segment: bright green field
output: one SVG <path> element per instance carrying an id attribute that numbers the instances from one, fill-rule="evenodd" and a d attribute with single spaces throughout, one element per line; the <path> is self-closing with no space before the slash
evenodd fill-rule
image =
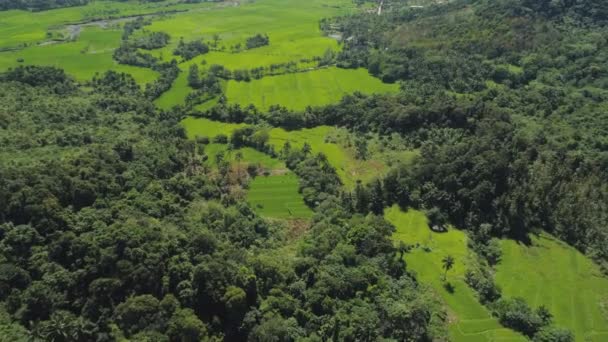
<path id="1" fill-rule="evenodd" d="M 155 21 L 148 29 L 155 31 L 163 31 L 175 38 L 170 46 L 161 49 L 163 55 L 168 59 L 180 36 L 187 40 L 202 39 L 210 41 L 215 33 L 220 36 L 219 47 L 224 46 L 228 53 L 231 46 L 239 43 L 243 44 L 247 38 L 257 33 L 269 34 L 271 45 L 229 57 L 224 54 L 210 54 L 204 58 L 210 63 L 223 64 L 229 68 L 250 68 L 273 63 L 286 62 L 303 58 L 323 55 L 326 49 L 337 49 L 337 41 L 322 36 L 318 23 L 322 18 L 335 16 L 352 12 L 355 7 L 351 0 L 258 0 L 240 2 L 239 6 L 227 6 L 221 9 L 211 10 L 191 11 L 187 13 L 173 15 L 163 20 Z"/>
<path id="2" fill-rule="evenodd" d="M 546 305 L 554 316 L 554 320 L 557 325 L 567 327 L 573 331 L 577 341 L 608 341 L 608 279 L 601 274 L 599 268 L 589 259 L 573 248 L 544 233 L 539 237 L 532 237 L 532 246 L 526 246 L 511 240 L 502 241 L 503 254 L 501 263 L 497 266 L 496 281 L 502 288 L 504 294 L 510 297 L 519 296 L 525 298 L 528 303 L 533 306 Z"/>
<path id="3" fill-rule="evenodd" d="M 69 74 L 82 81 L 89 80 L 97 73 L 102 73 L 108 70 L 130 73 L 141 84 L 153 81 L 159 75 L 151 69 L 122 65 L 115 62 L 112 57 L 113 51 L 118 46 L 122 32 L 122 29 L 104 29 L 97 27 L 88 27 L 82 31 L 78 40 L 74 42 L 55 44 L 43 46 L 36 46 L 16 51 L 0 52 L 0 71 L 23 64 L 49 65 L 63 68 Z M 23 63 L 16 62 L 18 58 L 23 58 Z"/>
<path id="4" fill-rule="evenodd" d="M 413 210 L 403 211 L 396 206 L 385 210 L 385 216 L 397 229 L 393 236 L 394 241 L 401 241 L 410 245 L 421 245 L 405 255 L 408 269 L 415 271 L 419 280 L 423 283 L 431 286 L 441 297 L 447 305 L 452 323 L 450 327 L 450 333 L 452 341 L 527 341 L 524 337 L 511 330 L 503 328 L 484 306 L 479 303 L 474 292 L 464 281 L 464 275 L 468 258 L 470 253 L 467 246 L 467 238 L 464 232 L 453 229 L 446 233 L 434 233 L 429 229 L 427 219 L 423 212 Z M 447 255 L 452 255 L 456 261 L 454 268 L 448 273 L 447 280 L 456 288 L 452 294 L 443 287 L 442 277 L 443 273 L 441 259 Z M 422 249 L 423 245 L 428 247 L 432 250 L 428 253 Z"/>
<path id="5" fill-rule="evenodd" d="M 283 175 L 261 176 L 256 177 L 250 184 L 250 188 L 248 192 L 247 198 L 250 204 L 263 216 L 267 217 L 287 219 L 308 218 L 312 217 L 312 211 L 307 207 L 298 191 L 299 184 L 297 176 L 292 173 L 288 173 Z"/>
<path id="6" fill-rule="evenodd" d="M 237 152 L 242 153 L 242 159 L 239 163 L 246 164 L 250 164 L 259 165 L 264 168 L 270 170 L 284 170 L 286 167 L 284 163 L 278 159 L 273 158 L 266 154 L 249 147 L 247 147 L 235 150 L 229 150 L 227 144 L 217 144 L 213 143 L 206 146 L 205 152 L 209 159 L 208 159 L 211 163 L 215 163 L 215 158 L 218 153 L 223 152 L 225 160 L 235 163 L 237 162 L 236 157 Z"/>
<path id="7" fill-rule="evenodd" d="M 178 0 L 172 1 L 171 4 L 165 3 L 142 3 L 134 0 L 122 2 L 97 0 L 92 2 L 85 6 L 72 7 L 38 12 L 21 11 L 21 10 L 0 11 L 0 48 L 21 46 L 23 44 L 32 44 L 46 40 L 46 32 L 55 31 L 65 24 L 82 22 L 93 19 L 105 19 L 110 17 L 114 18 L 173 10 L 183 10 L 210 6 L 206 4 L 178 4 Z"/>
<path id="8" fill-rule="evenodd" d="M 246 126 L 246 124 L 239 124 L 225 123 L 204 118 L 187 117 L 181 122 L 186 130 L 187 136 L 190 139 L 194 139 L 198 136 L 205 136 L 211 138 L 215 137 L 221 134 L 225 135 L 229 137 L 232 133 L 235 130 Z"/>
<path id="9" fill-rule="evenodd" d="M 398 84 L 386 84 L 370 75 L 365 69 L 349 70 L 332 67 L 314 71 L 274 76 L 246 82 L 229 81 L 226 94 L 228 101 L 244 106 L 252 104 L 261 109 L 267 109 L 272 105 L 279 104 L 293 110 L 302 110 L 309 106 L 320 106 L 338 102 L 344 95 L 358 91 L 369 94 L 374 93 L 385 93 L 398 91 Z"/>

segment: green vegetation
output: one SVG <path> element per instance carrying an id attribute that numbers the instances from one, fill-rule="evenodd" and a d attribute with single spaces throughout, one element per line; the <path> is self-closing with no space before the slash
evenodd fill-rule
<path id="1" fill-rule="evenodd" d="M 205 154 L 207 155 L 210 162 L 215 163 L 218 153 L 222 153 L 224 157 L 223 159 L 232 163 L 242 164 L 240 166 L 252 165 L 259 166 L 267 171 L 280 170 L 285 171 L 286 167 L 283 162 L 266 154 L 249 147 L 245 147 L 237 149 L 229 149 L 228 144 L 222 144 L 212 143 L 205 146 Z M 236 157 L 240 152 L 240 157 Z"/>
<path id="2" fill-rule="evenodd" d="M 228 81 L 226 96 L 229 102 L 237 103 L 243 106 L 252 104 L 261 109 L 265 110 L 274 105 L 280 105 L 293 110 L 302 110 L 309 106 L 320 106 L 337 102 L 345 95 L 357 91 L 368 94 L 377 93 L 394 92 L 398 90 L 398 86 L 384 84 L 379 80 L 368 75 L 367 71 L 363 69 L 355 70 L 347 70 L 335 68 L 328 68 L 314 71 L 267 77 L 249 82 Z"/>
<path id="3" fill-rule="evenodd" d="M 266 0 L 242 1 L 163 0 L 7 0 L 0 5 L 0 340 L 22 341 L 448 341 L 520 341 L 549 342 L 602 341 L 608 338 L 608 116 L 608 6 L 604 0 L 567 1 L 545 0 L 448 1 L 434 0 Z"/>
<path id="4" fill-rule="evenodd" d="M 531 305 L 537 306 L 542 305 L 546 306 L 554 316 L 554 321 L 559 325 L 571 329 L 577 341 L 604 341 L 608 336 L 608 318 L 605 308 L 605 304 L 608 299 L 608 280 L 602 274 L 598 267 L 581 253 L 550 236 L 545 233 L 537 237 L 533 237 L 529 246 L 512 240 L 505 240 L 500 243 L 503 251 L 501 261 L 497 266 L 496 281 L 505 295 L 513 297 L 522 297 Z"/>
<path id="5" fill-rule="evenodd" d="M 298 192 L 299 181 L 297 176 L 291 173 L 280 175 L 258 176 L 250 183 L 247 198 L 247 200 L 255 210 L 259 212 L 261 216 L 265 217 L 295 219 L 304 219 L 312 217 L 312 212 L 305 204 L 301 196 Z"/>
<path id="6" fill-rule="evenodd" d="M 464 280 L 464 276 L 471 254 L 467 246 L 467 238 L 465 233 L 451 228 L 447 233 L 436 233 L 431 231 L 425 213 L 411 209 L 405 213 L 395 205 L 385 212 L 386 219 L 393 224 L 397 229 L 393 236 L 393 240 L 397 243 L 405 243 L 413 249 L 404 256 L 409 269 L 414 270 L 418 279 L 424 283 L 430 285 L 440 296 L 447 306 L 451 316 L 450 336 L 455 341 L 526 341 L 524 337 L 510 330 L 503 328 L 484 306 L 480 304 L 474 291 L 468 287 Z M 444 269 L 442 259 L 447 255 L 452 256 L 456 261 L 448 279 L 450 291 L 443 280 Z"/>
<path id="7" fill-rule="evenodd" d="M 268 143 L 279 152 L 287 141 L 295 148 L 301 148 L 307 143 L 314 153 L 323 153 L 334 168 L 342 181 L 347 187 L 353 189 L 358 179 L 365 183 L 388 172 L 387 164 L 388 160 L 394 163 L 402 162 L 408 164 L 417 156 L 417 152 L 408 150 L 402 151 L 388 151 L 384 154 L 372 153 L 372 157 L 365 160 L 357 159 L 352 148 L 346 148 L 338 142 L 343 139 L 338 137 L 340 130 L 326 126 L 321 126 L 311 129 L 305 129 L 294 131 L 289 131 L 279 128 L 268 129 L 269 139 Z M 220 135 L 230 136 L 234 130 L 246 126 L 242 124 L 234 124 L 224 123 L 203 118 L 188 117 L 182 121 L 188 137 L 193 140 L 197 136 L 204 136 L 210 138 Z"/>
<path id="8" fill-rule="evenodd" d="M 213 138 L 220 135 L 230 136 L 234 130 L 247 126 L 244 124 L 230 124 L 211 120 L 202 118 L 187 117 L 182 122 L 189 139 L 194 139 L 198 136 L 202 136 L 210 138 Z"/>
<path id="9" fill-rule="evenodd" d="M 74 42 L 61 43 L 48 45 L 30 47 L 22 50 L 0 52 L 0 70 L 21 65 L 43 65 L 61 67 L 80 81 L 86 81 L 91 79 L 97 74 L 110 70 L 129 73 L 141 84 L 149 83 L 158 77 L 158 73 L 150 69 L 117 64 L 112 58 L 113 52 L 117 46 L 121 36 L 122 30 L 110 28 L 104 29 L 97 27 L 87 27 L 82 31 L 78 40 Z"/>

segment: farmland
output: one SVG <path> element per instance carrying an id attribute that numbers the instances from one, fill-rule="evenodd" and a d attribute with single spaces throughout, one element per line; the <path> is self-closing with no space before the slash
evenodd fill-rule
<path id="1" fill-rule="evenodd" d="M 605 0 L 553 1 L 330 0 L 0 0 L 0 341 L 317 341 L 608 342 L 608 95 L 608 8 Z"/>
<path id="2" fill-rule="evenodd" d="M 554 314 L 555 323 L 573 330 L 577 341 L 605 341 L 608 337 L 608 319 L 606 308 L 608 301 L 608 280 L 601 273 L 598 267 L 582 254 L 571 247 L 546 234 L 533 238 L 530 246 L 511 240 L 502 240 L 503 259 L 497 267 L 496 281 L 502 288 L 505 295 L 523 297 L 531 305 L 535 306 L 544 305 Z"/>
<path id="3" fill-rule="evenodd" d="M 290 131 L 280 128 L 273 128 L 268 130 L 269 136 L 269 144 L 274 147 L 275 151 L 280 151 L 285 143 L 289 142 L 293 147 L 302 148 L 306 142 L 310 145 L 313 153 L 322 153 L 326 155 L 330 163 L 335 169 L 342 182 L 349 188 L 353 188 L 359 179 L 365 183 L 383 174 L 388 170 L 387 165 L 388 160 L 404 162 L 408 163 L 417 155 L 417 151 L 408 151 L 388 152 L 380 156 L 375 156 L 365 160 L 355 158 L 353 151 L 339 143 L 337 137 L 342 130 L 327 126 L 320 126 L 310 129 L 305 129 Z M 246 126 L 242 124 L 236 124 L 224 123 L 203 118 L 188 117 L 182 121 L 188 137 L 193 140 L 197 136 L 204 136 L 212 138 L 220 134 L 229 136 L 234 130 Z"/>
<path id="4" fill-rule="evenodd" d="M 467 245 L 467 238 L 465 233 L 451 228 L 448 233 L 435 233 L 430 230 L 424 213 L 411 209 L 405 212 L 395 206 L 385 210 L 385 218 L 397 228 L 393 236 L 396 242 L 400 241 L 416 247 L 405 256 L 407 267 L 415 271 L 420 280 L 434 289 L 446 303 L 452 319 L 450 330 L 451 337 L 456 341 L 526 341 L 524 337 L 502 327 L 486 308 L 479 303 L 474 292 L 464 281 L 464 275 L 470 255 Z M 443 272 L 440 260 L 447 255 L 452 255 L 456 261 L 455 265 L 448 275 L 447 280 L 455 289 L 450 293 L 445 287 L 441 278 Z"/>
<path id="5" fill-rule="evenodd" d="M 264 110 L 273 105 L 280 105 L 292 110 L 303 110 L 308 106 L 321 106 L 337 102 L 345 95 L 358 91 L 365 94 L 394 92 L 398 91 L 398 86 L 386 84 L 368 74 L 367 70 L 362 69 L 354 70 L 349 70 L 333 68 L 268 77 L 248 82 L 229 81 L 227 88 L 226 95 L 229 102 L 237 103 L 243 106 L 252 104 L 259 108 Z"/>
<path id="6" fill-rule="evenodd" d="M 262 216 L 267 217 L 286 219 L 306 219 L 311 217 L 312 213 L 311 209 L 307 207 L 298 191 L 298 186 L 299 182 L 297 176 L 292 173 L 282 174 L 283 175 L 257 176 L 250 184 L 247 199 L 254 209 L 259 212 Z"/>

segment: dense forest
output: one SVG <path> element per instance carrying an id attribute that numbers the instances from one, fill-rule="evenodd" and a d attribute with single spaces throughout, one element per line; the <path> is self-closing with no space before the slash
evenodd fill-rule
<path id="1" fill-rule="evenodd" d="M 608 273 L 608 4 L 603 0 L 460 0 L 424 7 L 386 0 L 383 14 L 363 13 L 323 20 L 319 25 L 325 33 L 340 35 L 342 50 L 322 63 L 347 68 L 364 68 L 385 82 L 399 82 L 402 91 L 393 95 L 347 95 L 338 103 L 297 112 L 275 105 L 267 111 L 225 103 L 221 83 L 227 79 L 250 80 L 250 75 L 213 65 L 201 73 L 196 63 L 188 69 L 188 84 L 196 93 L 184 105 L 161 111 L 151 102 L 170 88 L 180 72 L 177 60 L 165 61 L 143 51 L 167 46 L 172 38 L 161 32 L 134 33 L 150 23 L 142 18 L 126 23 L 120 45 L 112 54 L 117 63 L 154 69 L 160 77 L 141 88 L 130 75 L 109 71 L 81 84 L 56 67 L 22 66 L 0 73 L 0 341 L 446 341 L 451 317 L 433 290 L 421 283 L 402 258 L 412 246 L 394 244 L 391 236 L 395 230 L 382 214 L 391 205 L 424 210 L 432 226 L 452 225 L 466 231 L 479 268 L 466 273 L 466 282 L 502 324 L 536 341 L 573 341 L 572 332 L 553 326 L 552 315 L 544 306 L 533 308 L 519 298 L 503 298 L 491 275 L 501 253 L 495 238 L 508 237 L 527 242 L 529 235 L 546 230 L 592 257 Z M 214 139 L 235 149 L 248 146 L 279 159 L 299 177 L 299 193 L 315 214 L 302 234 L 299 222 L 263 219 L 245 200 L 249 180 L 257 176 L 217 157 L 217 167 L 208 166 L 210 138 L 188 139 L 180 121 L 190 115 L 249 125 Z M 366 184 L 359 181 L 352 191 L 345 187 L 324 154 L 286 144 L 279 150 L 272 148 L 263 132 L 272 126 L 292 130 L 323 125 L 339 126 L 357 134 L 375 134 L 421 152 L 412 163 L 391 165 L 389 172 Z M 86 4 L 87 0 L 69 1 L 3 1 L 0 8 L 37 10 Z M 211 51 L 205 41 L 180 41 L 172 54 L 185 61 Z M 193 109 L 198 99 L 219 96 L 218 105 L 204 111 Z M 271 44 L 267 34 L 247 38 L 247 50 Z"/>
<path id="2" fill-rule="evenodd" d="M 266 341 L 270 338 L 322 340 L 335 336 L 348 340 L 385 338 L 424 340 L 444 336 L 444 314 L 439 303 L 408 274 L 389 238 L 393 228 L 382 217 L 358 215 L 343 208 L 337 195 L 340 182 L 322 157 L 295 149 L 286 151 L 283 157 L 304 180 L 309 179 L 308 201 L 319 206 L 310 231 L 292 259 L 282 257 L 280 247 L 285 245 L 290 228 L 279 222 L 264 221 L 243 200 L 243 180 L 225 164 L 215 171 L 204 166 L 205 143 L 187 141 L 179 124 L 180 113 L 158 112 L 128 75 L 109 72 L 93 81 L 91 90 L 83 93 L 62 70 L 43 67 L 21 67 L 1 75 L 2 105 L 0 112 L 2 151 L 0 194 L 0 297 L 4 304 L 0 324 L 2 335 L 13 341 L 25 339 L 63 341 L 110 341 L 125 337 L 135 341 L 192 341 L 212 339 Z M 245 143 L 246 132 L 231 137 L 236 145 Z"/>
<path id="3" fill-rule="evenodd" d="M 482 224 L 491 224 L 495 234 L 522 237 L 538 228 L 550 231 L 594 257 L 605 265 L 608 260 L 607 204 L 608 130 L 605 104 L 608 97 L 608 49 L 607 32 L 608 5 L 603 1 L 506 1 L 457 1 L 445 6 L 432 6 L 426 9 L 399 6 L 399 2 L 392 2 L 393 9 L 382 16 L 361 15 L 328 20 L 321 24 L 327 30 L 337 27 L 347 39 L 337 61 L 344 67 L 366 67 L 374 74 L 388 81 L 402 81 L 403 93 L 396 97 L 351 97 L 330 108 L 315 110 L 305 117 L 317 124 L 321 122 L 343 125 L 356 130 L 407 133 L 414 145 L 422 147 L 422 156 L 412 173 L 414 187 L 407 191 L 427 206 L 441 208 L 458 226 L 474 231 Z"/>

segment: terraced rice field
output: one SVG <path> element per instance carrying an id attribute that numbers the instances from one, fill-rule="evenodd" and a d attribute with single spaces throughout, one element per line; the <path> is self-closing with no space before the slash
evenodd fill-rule
<path id="1" fill-rule="evenodd" d="M 511 240 L 502 241 L 503 257 L 497 268 L 496 281 L 502 288 L 503 294 L 511 297 L 518 296 L 523 298 L 532 306 L 545 305 L 554 316 L 554 324 L 571 329 L 575 335 L 576 341 L 608 341 L 608 279 L 602 275 L 597 265 L 575 249 L 556 239 L 546 234 L 542 234 L 538 237 L 532 237 L 532 244 L 528 246 Z"/>
<path id="2" fill-rule="evenodd" d="M 465 233 L 451 228 L 447 233 L 435 233 L 430 230 L 426 216 L 422 212 L 411 209 L 405 212 L 395 206 L 385 210 L 385 216 L 397 229 L 392 238 L 397 242 L 401 241 L 414 246 L 413 250 L 405 255 L 405 259 L 408 269 L 415 271 L 419 280 L 434 289 L 447 305 L 452 323 L 450 327 L 450 336 L 453 341 L 526 341 L 526 338 L 513 331 L 503 327 L 478 300 L 475 293 L 464 281 L 464 275 L 470 252 L 467 246 L 467 238 Z M 448 273 L 447 279 L 454 289 L 452 293 L 445 289 L 442 278 L 443 272 L 441 259 L 447 255 L 452 255 L 456 261 L 454 268 Z"/>
<path id="3" fill-rule="evenodd" d="M 303 219 L 310 218 L 313 213 L 306 205 L 303 200 L 301 195 L 298 191 L 299 183 L 297 176 L 291 172 L 283 175 L 260 176 L 256 177 L 250 184 L 247 197 L 248 202 L 264 217 L 287 219 Z"/>

